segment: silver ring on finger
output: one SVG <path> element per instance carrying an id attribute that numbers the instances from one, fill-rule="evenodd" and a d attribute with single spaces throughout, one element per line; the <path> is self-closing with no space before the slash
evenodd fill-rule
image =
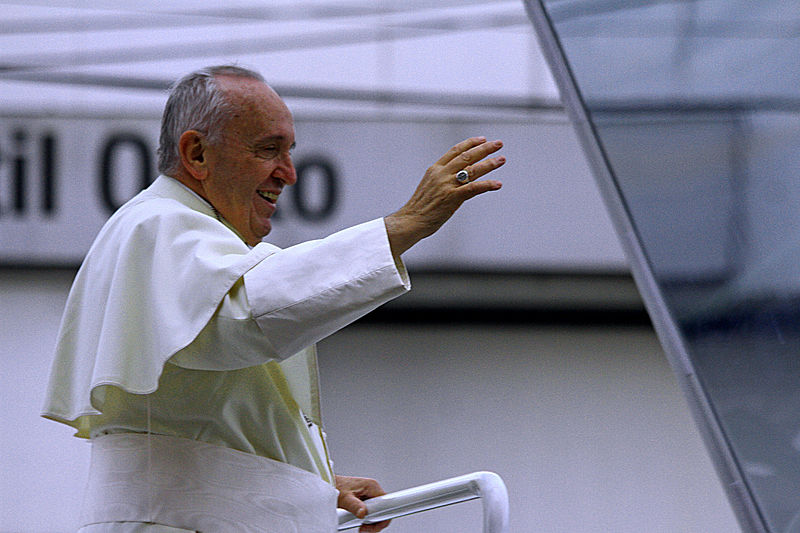
<path id="1" fill-rule="evenodd" d="M 455 177 L 458 182 L 462 184 L 463 184 L 468 182 L 470 178 L 469 173 L 466 169 L 463 169 L 456 173 Z"/>

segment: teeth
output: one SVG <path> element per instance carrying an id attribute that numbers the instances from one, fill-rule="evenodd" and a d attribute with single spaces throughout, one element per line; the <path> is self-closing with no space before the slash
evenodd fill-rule
<path id="1" fill-rule="evenodd" d="M 276 202 L 278 198 L 278 195 L 274 193 L 259 191 L 257 191 L 260 196 L 265 199 L 272 202 Z"/>

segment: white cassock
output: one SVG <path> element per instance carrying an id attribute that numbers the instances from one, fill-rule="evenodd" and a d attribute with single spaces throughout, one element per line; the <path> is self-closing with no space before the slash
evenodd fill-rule
<path id="1" fill-rule="evenodd" d="M 283 250 L 263 242 L 250 249 L 231 227 L 220 221 L 209 204 L 176 180 L 162 176 L 109 219 L 90 250 L 73 284 L 62 321 L 43 416 L 75 427 L 78 437 L 93 438 L 92 467 L 81 519 L 86 531 L 144 531 L 142 523 L 162 524 L 161 532 L 179 528 L 207 533 L 237 531 L 327 533 L 336 530 L 334 478 L 321 426 L 315 343 L 410 288 L 404 267 L 393 259 L 382 218 Z"/>

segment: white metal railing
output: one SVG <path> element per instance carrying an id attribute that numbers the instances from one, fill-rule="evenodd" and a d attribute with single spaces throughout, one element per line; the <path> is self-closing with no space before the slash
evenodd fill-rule
<path id="1" fill-rule="evenodd" d="M 349 512 L 342 509 L 338 509 L 339 531 L 357 527 L 364 523 L 374 523 L 444 506 L 480 498 L 483 506 L 483 533 L 508 533 L 508 521 L 509 511 L 507 490 L 500 476 L 491 472 L 477 472 L 465 475 L 411 488 L 391 493 L 365 501 L 368 513 L 363 519 L 359 519 Z"/>

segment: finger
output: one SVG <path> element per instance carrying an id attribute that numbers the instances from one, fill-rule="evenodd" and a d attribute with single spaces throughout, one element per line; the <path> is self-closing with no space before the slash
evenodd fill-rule
<path id="1" fill-rule="evenodd" d="M 500 156 L 498 157 L 492 158 L 479 162 L 464 169 L 467 173 L 469 182 L 472 182 L 497 169 L 505 164 L 506 160 L 504 156 Z M 457 179 L 460 172 L 455 174 Z"/>
<path id="2" fill-rule="evenodd" d="M 499 190 L 502 186 L 502 183 L 496 180 L 480 180 L 482 181 L 477 181 L 466 184 L 457 188 L 457 193 L 459 196 L 459 201 L 463 203 L 465 201 L 473 197 L 487 192 Z"/>
<path id="3" fill-rule="evenodd" d="M 455 172 L 472 165 L 477 162 L 482 160 L 489 155 L 501 149 L 503 145 L 502 141 L 495 141 L 482 143 L 464 151 L 446 165 L 447 170 Z"/>
<path id="4" fill-rule="evenodd" d="M 438 165 L 445 166 L 461 154 L 474 147 L 486 142 L 486 138 L 481 136 L 479 137 L 472 137 L 457 144 L 447 151 L 437 162 Z"/>
<path id="5" fill-rule="evenodd" d="M 365 503 L 353 494 L 351 493 L 339 496 L 338 506 L 353 514 L 358 518 L 364 518 L 367 513 L 367 507 Z"/>
<path id="6" fill-rule="evenodd" d="M 387 520 L 372 524 L 362 524 L 359 530 L 359 533 L 375 533 L 380 531 L 384 529 L 389 526 L 391 520 Z"/>
<path id="7" fill-rule="evenodd" d="M 344 493 L 352 493 L 357 497 L 363 499 L 382 495 L 386 493 L 375 479 L 347 476 L 336 475 L 336 484 L 337 488 Z"/>
<path id="8" fill-rule="evenodd" d="M 385 492 L 376 480 L 369 478 L 359 478 L 361 485 L 353 491 L 356 496 L 361 499 L 366 499 L 384 495 Z"/>

